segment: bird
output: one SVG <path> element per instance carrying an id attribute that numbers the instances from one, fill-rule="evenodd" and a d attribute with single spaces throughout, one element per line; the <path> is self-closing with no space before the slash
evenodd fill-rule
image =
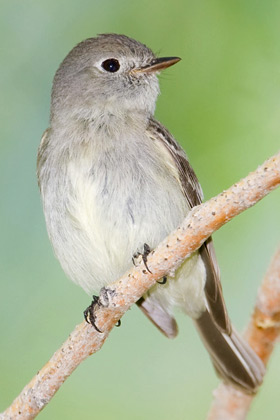
<path id="1" fill-rule="evenodd" d="M 202 203 L 203 197 L 202 189 L 183 149 L 168 130 L 154 116 L 156 101 L 160 92 L 158 76 L 161 71 L 179 62 L 179 57 L 158 57 L 146 45 L 124 35 L 109 33 L 86 39 L 74 47 L 62 62 L 54 77 L 51 98 L 50 125 L 43 135 L 38 151 L 37 174 L 48 234 L 56 256 L 67 276 L 89 294 L 95 293 L 124 274 L 131 267 L 133 255 L 146 255 L 149 250 L 154 248 L 172 231 L 177 228 L 192 208 Z M 174 276 L 167 275 L 160 284 L 155 284 L 136 304 L 167 338 L 176 337 L 178 330 L 173 310 L 178 308 L 192 318 L 219 376 L 226 382 L 248 394 L 255 393 L 262 382 L 265 369 L 261 360 L 234 328 L 229 318 L 222 292 L 219 269 L 211 236 L 197 251 L 191 254 L 176 271 Z"/>

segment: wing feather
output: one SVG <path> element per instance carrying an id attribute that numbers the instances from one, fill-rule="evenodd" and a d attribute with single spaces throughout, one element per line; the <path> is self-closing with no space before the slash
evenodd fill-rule
<path id="1" fill-rule="evenodd" d="M 167 129 L 154 119 L 150 119 L 150 123 L 148 127 L 148 135 L 155 141 L 159 141 L 164 145 L 171 155 L 178 170 L 179 178 L 183 192 L 190 207 L 192 208 L 202 203 L 203 197 L 202 190 L 194 171 L 190 165 L 186 155 L 184 151 Z M 206 277 L 205 292 L 208 309 L 214 321 L 221 330 L 229 334 L 231 333 L 231 324 L 229 320 L 223 297 L 220 279 L 220 274 L 211 237 L 200 247 L 200 253 L 206 268 Z"/>

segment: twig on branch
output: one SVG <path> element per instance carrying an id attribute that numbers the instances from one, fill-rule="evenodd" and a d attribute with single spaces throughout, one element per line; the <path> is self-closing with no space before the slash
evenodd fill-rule
<path id="1" fill-rule="evenodd" d="M 62 346 L 24 389 L 7 410 L 0 415 L 1 420 L 33 419 L 50 400 L 65 380 L 84 359 L 101 348 L 109 333 L 116 323 L 130 307 L 134 303 L 158 280 L 171 270 L 176 269 L 184 259 L 201 246 L 201 245 L 210 235 L 224 224 L 243 211 L 252 206 L 280 184 L 280 153 L 268 160 L 254 172 L 227 190 L 191 211 L 178 229 L 169 235 L 154 251 L 149 254 L 147 263 L 151 273 L 146 270 L 143 263 L 127 272 L 120 280 L 108 286 L 112 292 L 107 307 L 101 306 L 96 313 L 97 325 L 102 333 L 95 331 L 93 327 L 84 322 L 77 326 Z"/>
<path id="2" fill-rule="evenodd" d="M 248 326 L 244 334 L 245 338 L 266 365 L 273 350 L 274 345 L 280 334 L 280 246 L 273 258 L 259 290 L 256 305 L 252 316 Z M 253 399 L 253 396 L 245 394 L 228 385 L 221 383 L 218 388 L 214 391 L 214 399 L 207 418 L 209 420 L 244 420 L 246 417 Z"/>

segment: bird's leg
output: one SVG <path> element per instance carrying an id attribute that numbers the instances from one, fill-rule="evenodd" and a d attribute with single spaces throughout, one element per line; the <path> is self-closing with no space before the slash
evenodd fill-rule
<path id="1" fill-rule="evenodd" d="M 85 321 L 93 326 L 98 332 L 102 333 L 102 331 L 97 327 L 95 322 L 96 320 L 95 309 L 100 306 L 99 297 L 95 295 L 93 295 L 93 299 L 90 305 L 87 307 L 83 313 L 84 315 Z"/>
<path id="2" fill-rule="evenodd" d="M 150 253 L 152 251 L 150 247 L 147 243 L 144 243 L 144 251 L 143 253 L 137 252 L 134 255 L 133 253 L 132 261 L 135 266 L 136 266 L 135 259 L 136 259 L 140 256 L 141 256 L 144 264 L 147 270 L 147 271 L 151 273 L 147 265 L 147 257 Z"/>
<path id="3" fill-rule="evenodd" d="M 144 252 L 142 253 L 138 251 L 133 255 L 132 260 L 132 261 L 135 267 L 136 265 L 136 264 L 135 260 L 139 258 L 139 256 L 141 256 L 144 264 L 148 272 L 152 273 L 148 267 L 147 262 L 147 257 L 150 253 L 152 251 L 150 247 L 147 243 L 144 243 Z M 167 276 L 165 276 L 160 280 L 162 281 L 157 281 L 157 283 L 162 285 L 166 284 L 167 280 Z"/>
<path id="4" fill-rule="evenodd" d="M 97 327 L 96 322 L 96 317 L 95 313 L 97 308 L 104 307 L 108 307 L 109 305 L 111 296 L 114 295 L 115 291 L 111 289 L 104 287 L 103 287 L 100 292 L 100 296 L 93 295 L 93 299 L 91 303 L 86 309 L 84 312 L 84 317 L 86 322 L 92 325 L 98 332 L 102 333 L 102 331 Z M 121 323 L 119 319 L 116 325 L 116 326 L 120 326 Z"/>

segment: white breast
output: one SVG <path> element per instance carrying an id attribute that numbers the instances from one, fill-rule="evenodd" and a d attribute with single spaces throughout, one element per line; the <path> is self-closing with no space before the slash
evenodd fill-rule
<path id="1" fill-rule="evenodd" d="M 91 143 L 81 146 L 76 146 L 77 150 L 71 154 L 71 159 L 56 172 L 51 182 L 56 192 L 45 189 L 44 206 L 53 209 L 46 212 L 47 227 L 57 256 L 64 270 L 72 280 L 80 285 L 89 293 L 97 291 L 103 286 L 117 279 L 130 267 L 133 254 L 138 250 L 142 251 L 144 242 L 154 247 L 181 222 L 188 210 L 187 205 L 179 184 L 170 168 L 170 161 L 166 160 L 165 152 L 162 156 L 153 141 L 145 135 L 135 137 L 135 132 L 134 137 L 123 139 L 117 145 L 115 140 L 106 142 L 106 147 L 102 144 Z"/>

